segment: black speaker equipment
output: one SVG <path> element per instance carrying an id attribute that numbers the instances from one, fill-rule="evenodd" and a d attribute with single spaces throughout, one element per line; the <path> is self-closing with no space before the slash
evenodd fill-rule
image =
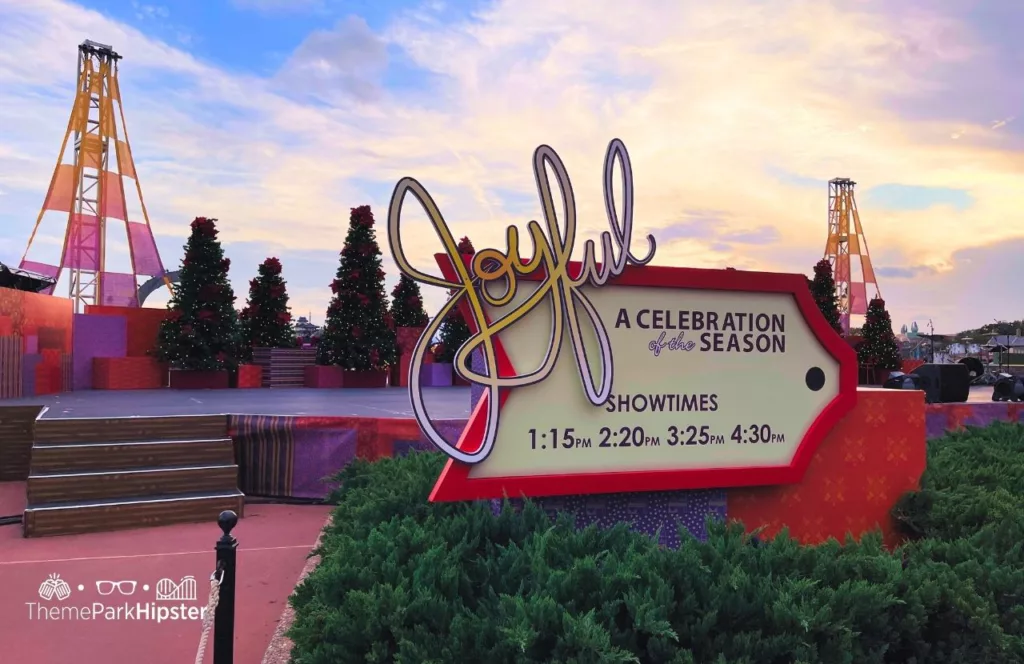
<path id="1" fill-rule="evenodd" d="M 968 367 L 964 364 L 924 364 L 913 370 L 910 374 L 918 376 L 920 387 L 925 392 L 926 402 L 931 403 L 952 403 L 967 402 L 970 391 L 970 379 Z"/>
<path id="2" fill-rule="evenodd" d="M 984 364 L 977 357 L 966 357 L 959 360 L 959 363 L 968 367 L 969 377 L 971 382 L 985 374 L 985 370 Z"/>
<path id="3" fill-rule="evenodd" d="M 1010 374 L 1003 373 L 999 375 L 997 380 L 993 387 L 992 401 L 1001 402 L 1011 401 L 1020 402 L 1024 401 L 1024 379 Z"/>
<path id="4" fill-rule="evenodd" d="M 892 372 L 882 385 L 883 389 L 914 390 L 921 390 L 919 378 L 917 376 L 900 372 Z"/>

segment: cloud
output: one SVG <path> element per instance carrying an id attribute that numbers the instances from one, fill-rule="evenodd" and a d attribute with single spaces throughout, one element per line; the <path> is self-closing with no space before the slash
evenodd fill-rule
<path id="1" fill-rule="evenodd" d="M 286 12 L 290 13 L 303 12 L 318 9 L 324 6 L 323 0 L 230 0 L 230 4 L 239 9 L 273 13 L 281 13 Z"/>
<path id="2" fill-rule="evenodd" d="M 302 94 L 310 94 L 325 100 L 348 96 L 364 101 L 380 100 L 382 93 L 378 79 L 388 66 L 387 46 L 384 40 L 370 29 L 365 20 L 356 16 L 348 16 L 329 31 L 316 30 L 302 42 L 278 74 L 277 81 L 287 90 Z"/>
<path id="3" fill-rule="evenodd" d="M 877 267 L 874 271 L 876 276 L 885 278 L 900 279 L 911 279 L 918 276 L 928 274 L 934 274 L 938 271 L 932 266 L 920 266 L 896 267 Z"/>
<path id="4" fill-rule="evenodd" d="M 939 206 L 946 205 L 951 206 L 961 211 L 966 210 L 973 205 L 973 198 L 969 191 L 950 187 L 933 187 L 915 186 L 887 183 L 868 188 L 860 201 L 879 208 L 894 210 L 926 210 Z"/>
<path id="5" fill-rule="evenodd" d="M 584 238 L 605 229 L 601 169 L 607 140 L 620 136 L 630 149 L 636 192 L 636 238 L 653 231 L 661 240 L 656 263 L 808 272 L 823 252 L 826 230 L 826 180 L 837 176 L 859 181 L 860 214 L 877 264 L 946 266 L 881 284 L 894 313 L 934 309 L 937 327 L 970 327 L 983 306 L 1021 308 L 1019 294 L 997 302 L 986 292 L 934 287 L 965 268 L 954 256 L 973 247 L 999 247 L 1019 232 L 1024 145 L 1013 122 L 994 130 L 993 118 L 1019 117 L 1024 100 L 1012 62 L 1023 46 L 1007 26 L 1021 23 L 1021 4 L 992 0 L 996 20 L 966 13 L 960 3 L 805 0 L 638 1 L 627 5 L 609 0 L 499 0 L 452 21 L 424 9 L 397 14 L 378 36 L 355 17 L 308 35 L 279 72 L 269 78 L 226 70 L 102 15 L 58 0 L 0 0 L 0 123 L 0 188 L 7 193 L 0 223 L 23 243 L 42 199 L 72 100 L 74 45 L 87 38 L 113 44 L 122 55 L 121 80 L 132 144 L 153 224 L 160 236 L 183 238 L 188 220 L 199 214 L 219 217 L 229 256 L 241 242 L 275 249 L 290 275 L 309 274 L 306 309 L 323 312 L 332 261 L 302 261 L 303 251 L 337 252 L 343 244 L 349 207 L 371 203 L 382 225 L 390 191 L 399 177 L 413 174 L 430 190 L 457 236 L 470 235 L 477 246 L 502 245 L 505 226 L 539 216 L 530 158 L 537 144 L 552 144 L 572 175 Z M 970 192 L 972 205 L 893 210 L 874 203 L 867 191 L 883 183 Z M 423 215 L 410 204 L 401 233 L 413 260 L 426 267 L 438 245 Z M 235 264 L 241 284 L 255 268 L 248 251 Z M 161 241 L 167 264 L 177 261 L 181 241 Z M 427 302 L 436 307 L 444 295 L 426 288 Z"/>

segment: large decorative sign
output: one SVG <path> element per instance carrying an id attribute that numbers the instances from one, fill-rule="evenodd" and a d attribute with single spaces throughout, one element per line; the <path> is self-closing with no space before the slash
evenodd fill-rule
<path id="1" fill-rule="evenodd" d="M 609 230 L 602 233 L 600 264 L 593 241 L 584 242 L 581 262 L 570 262 L 578 226 L 570 178 L 557 154 L 545 145 L 536 150 L 533 164 L 545 222 L 531 221 L 526 228 L 535 252 L 529 260 L 521 258 L 518 228 L 507 228 L 507 250 L 485 249 L 470 257 L 459 256 L 452 234 L 432 198 L 416 180 L 404 177 L 395 188 L 389 214 L 389 242 L 398 267 L 417 282 L 447 288 L 453 294 L 424 332 L 415 351 L 409 376 L 418 376 L 425 351 L 446 316 L 458 305 L 476 333 L 455 355 L 456 372 L 486 389 L 459 441 L 447 441 L 430 422 L 418 381 L 409 379 L 412 407 L 425 436 L 451 457 L 430 499 L 447 500 L 650 491 L 776 484 L 800 481 L 819 443 L 856 402 L 856 357 L 818 311 L 802 275 L 651 266 L 656 242 L 648 235 L 645 255 L 639 258 L 631 248 L 633 197 L 631 165 L 624 145 L 616 139 L 609 146 L 603 174 Z M 401 211 L 407 192 L 426 210 L 445 251 L 437 256 L 443 277 L 421 272 L 409 263 L 401 244 Z M 480 374 L 468 368 L 470 354 L 480 348 L 487 369 Z M 614 197 L 615 170 L 622 176 L 622 214 Z M 563 199 L 556 207 L 547 173 L 553 174 Z"/>

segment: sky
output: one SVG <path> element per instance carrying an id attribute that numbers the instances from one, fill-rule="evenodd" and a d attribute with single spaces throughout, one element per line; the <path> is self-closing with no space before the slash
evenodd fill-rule
<path id="1" fill-rule="evenodd" d="M 660 239 L 655 264 L 809 273 L 825 249 L 828 179 L 852 177 L 871 256 L 895 327 L 913 322 L 949 333 L 1023 315 L 1024 206 L 1024 4 L 1017 0 L 636 0 L 626 3 L 609 0 L 181 0 L 177 2 L 0 0 L 0 261 L 17 266 L 47 190 L 74 97 L 77 45 L 86 39 L 112 45 L 122 56 L 119 78 L 129 134 L 150 219 L 166 267 L 177 268 L 191 218 L 216 217 L 240 302 L 259 263 L 269 255 L 281 258 L 295 314 L 323 318 L 352 206 L 373 206 L 390 289 L 397 277 L 384 237 L 389 196 L 399 177 L 414 176 L 432 193 L 457 237 L 470 236 L 477 248 L 504 245 L 504 228 L 540 217 L 530 158 L 537 145 L 550 144 L 566 163 L 576 192 L 581 230 L 589 238 L 607 227 L 601 192 L 603 156 L 610 139 L 621 138 L 629 150 L 634 174 L 636 238 L 649 233 Z M 407 205 L 403 242 L 416 265 L 429 267 L 438 242 L 414 205 Z M 64 229 L 47 214 L 30 258 L 55 260 Z M 428 311 L 436 310 L 445 294 L 425 286 Z M 112 264 L 125 241 L 109 238 Z"/>

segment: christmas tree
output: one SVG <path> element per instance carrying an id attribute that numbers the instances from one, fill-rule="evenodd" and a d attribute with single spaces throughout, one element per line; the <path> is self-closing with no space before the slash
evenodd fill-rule
<path id="1" fill-rule="evenodd" d="M 326 320 L 317 349 L 317 362 L 322 365 L 336 365 L 345 369 L 362 371 L 380 369 L 394 363 L 397 357 L 396 336 L 384 289 L 384 273 L 381 267 L 381 255 L 375 234 L 373 213 L 368 205 L 351 209 L 350 225 L 336 277 L 331 286 L 334 295 L 328 308 Z"/>
<path id="2" fill-rule="evenodd" d="M 841 335 L 843 334 L 840 318 L 835 283 L 833 276 L 831 263 L 827 259 L 823 259 L 814 266 L 814 277 L 809 284 L 812 295 L 819 309 L 832 328 Z"/>
<path id="3" fill-rule="evenodd" d="M 869 304 L 866 314 L 866 319 L 863 329 L 864 342 L 858 347 L 858 357 L 861 364 L 866 365 L 872 365 L 876 368 L 890 371 L 898 370 L 903 366 L 896 338 L 892 330 L 891 318 L 885 307 L 885 302 L 880 298 L 873 298 Z"/>
<path id="4" fill-rule="evenodd" d="M 440 347 L 436 357 L 436 362 L 453 364 L 455 356 L 460 347 L 469 339 L 472 334 L 469 326 L 461 312 L 461 306 L 457 305 L 446 317 L 440 329 L 439 337 Z M 460 254 L 464 256 L 475 254 L 475 249 L 468 237 L 463 237 L 457 246 Z"/>
<path id="5" fill-rule="evenodd" d="M 282 268 L 279 258 L 268 258 L 259 266 L 257 277 L 251 280 L 248 301 L 240 316 L 242 344 L 240 350 L 240 359 L 251 360 L 253 348 L 289 348 L 295 346 L 295 335 L 292 327 L 285 282 L 281 276 Z"/>
<path id="6" fill-rule="evenodd" d="M 234 305 L 235 297 L 228 278 L 230 260 L 224 257 L 214 219 L 199 217 L 191 223 L 191 233 L 184 248 L 185 254 L 179 274 L 179 281 L 168 304 L 169 315 L 161 324 L 155 357 L 177 369 L 192 370 L 218 370 L 234 368 L 238 344 L 238 320 Z"/>
<path id="7" fill-rule="evenodd" d="M 428 324 L 428 317 L 423 307 L 419 285 L 412 279 L 403 273 L 392 292 L 391 315 L 396 327 L 423 328 Z"/>

